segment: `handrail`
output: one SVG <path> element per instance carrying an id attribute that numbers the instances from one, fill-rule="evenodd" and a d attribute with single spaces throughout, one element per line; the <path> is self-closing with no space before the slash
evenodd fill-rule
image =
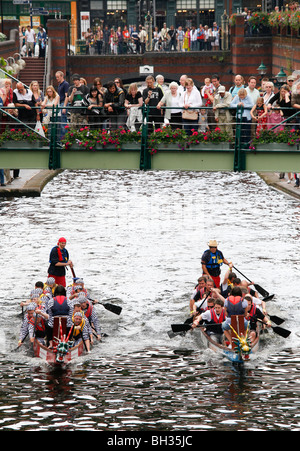
<path id="1" fill-rule="evenodd" d="M 47 137 L 41 137 L 42 140 L 49 145 L 49 169 L 56 169 L 60 167 L 60 155 L 61 151 L 64 147 L 62 142 L 58 139 L 58 127 L 60 127 L 60 120 L 59 111 L 65 108 L 61 106 L 46 106 L 45 109 L 52 109 L 51 122 L 51 134 Z M 243 124 L 243 114 L 244 108 L 241 106 L 237 106 L 236 113 L 236 121 L 231 124 L 235 126 L 235 134 L 231 149 L 234 153 L 234 171 L 241 171 L 245 170 L 246 159 L 246 155 L 249 150 L 247 147 L 246 142 L 242 140 Z M 142 122 L 140 156 L 140 169 L 146 170 L 151 168 L 151 155 L 149 151 L 149 145 L 148 141 L 149 137 L 149 111 L 157 108 L 144 104 L 140 107 L 142 111 Z M 0 113 L 6 114 L 14 123 L 22 125 L 27 130 L 39 136 L 39 132 L 29 125 L 22 122 L 19 118 L 12 115 L 6 110 L 14 109 L 10 107 L 0 107 Z M 297 117 L 300 117 L 300 110 L 288 117 L 284 119 L 278 124 L 269 129 L 271 131 Z M 84 106 L 71 106 L 67 109 L 74 110 L 82 110 L 88 108 Z M 190 107 L 191 110 L 200 109 L 211 109 L 212 107 L 204 107 Z M 295 108 L 282 107 L 281 110 L 295 110 Z M 162 109 L 172 109 L 175 107 L 167 107 L 165 105 Z M 40 109 L 40 107 L 32 107 L 32 109 Z M 182 106 L 175 109 L 184 109 Z M 232 109 L 229 107 L 224 107 L 224 109 Z M 17 110 L 21 107 L 15 107 Z"/>
<path id="2" fill-rule="evenodd" d="M 9 77 L 15 81 L 15 82 L 20 83 L 21 83 L 21 81 L 1 68 L 0 67 L 0 71 L 6 75 L 8 77 Z M 29 89 L 29 85 L 28 87 L 25 83 L 22 82 L 22 84 L 23 84 L 25 88 Z"/>

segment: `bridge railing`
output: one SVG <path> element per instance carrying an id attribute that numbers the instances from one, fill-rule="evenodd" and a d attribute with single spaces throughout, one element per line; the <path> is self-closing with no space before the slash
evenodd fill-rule
<path id="1" fill-rule="evenodd" d="M 178 142 L 175 138 L 170 140 L 169 149 L 178 151 L 183 134 L 188 137 L 182 147 L 189 149 L 188 142 L 204 141 L 207 137 L 206 150 L 213 150 L 215 128 L 218 130 L 217 142 L 220 142 L 220 137 L 229 144 L 228 150 L 235 153 L 233 171 L 240 171 L 245 170 L 245 155 L 251 146 L 253 139 L 265 129 L 276 131 L 281 128 L 290 129 L 295 127 L 299 129 L 300 117 L 300 110 L 280 108 L 284 115 L 279 123 L 263 123 L 245 120 L 245 109 L 239 106 L 234 110 L 227 108 L 222 108 L 222 114 L 216 115 L 212 107 L 201 107 L 197 118 L 189 121 L 183 118 L 179 108 L 168 107 L 157 108 L 144 105 L 140 107 L 135 107 L 129 111 L 121 107 L 116 114 L 107 114 L 101 109 L 97 112 L 82 106 L 67 106 L 69 120 L 65 121 L 63 113 L 64 108 L 57 106 L 45 107 L 39 118 L 41 122 L 37 128 L 37 120 L 24 122 L 24 114 L 16 115 L 16 111 L 20 112 L 20 108 L 11 107 L 1 107 L 2 120 L 0 127 L 0 146 L 6 133 L 14 138 L 12 130 L 23 130 L 32 135 L 34 140 L 40 139 L 43 150 L 48 149 L 49 153 L 49 169 L 56 169 L 61 167 L 61 152 L 77 144 L 82 145 L 82 150 L 87 149 L 82 142 L 83 134 L 87 140 L 94 134 L 100 132 L 111 136 L 120 127 L 130 130 L 137 140 L 138 149 L 140 156 L 140 169 L 146 170 L 151 168 L 151 161 L 152 155 L 157 149 L 153 147 L 153 139 L 156 144 L 163 141 L 162 137 L 167 135 L 169 130 L 178 130 Z M 72 134 L 78 137 L 70 145 L 67 140 Z M 36 111 L 40 113 L 40 107 L 33 107 Z M 91 141 L 91 146 L 95 145 L 95 141 Z"/>

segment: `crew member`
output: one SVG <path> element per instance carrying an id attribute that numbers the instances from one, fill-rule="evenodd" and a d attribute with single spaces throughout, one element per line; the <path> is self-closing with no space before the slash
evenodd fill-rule
<path id="1" fill-rule="evenodd" d="M 250 340 L 252 344 L 257 335 L 257 321 L 259 320 L 261 321 L 269 327 L 271 327 L 271 323 L 261 310 L 257 305 L 257 304 L 253 302 L 253 299 L 251 295 L 247 294 L 244 299 L 247 300 L 248 305 L 247 310 L 247 314 L 246 318 L 250 323 Z"/>
<path id="2" fill-rule="evenodd" d="M 55 279 L 55 283 L 64 287 L 66 287 L 66 279 L 65 281 L 66 267 L 68 266 L 73 267 L 73 264 L 71 260 L 69 260 L 69 254 L 66 248 L 65 249 L 66 243 L 66 239 L 62 237 L 58 240 L 57 246 L 53 247 L 50 253 L 49 261 L 50 265 L 48 269 L 48 277 L 52 277 Z"/>
<path id="3" fill-rule="evenodd" d="M 216 240 L 210 240 L 208 244 L 209 248 L 203 254 L 201 260 L 203 275 L 207 275 L 212 278 L 215 284 L 216 288 L 220 288 L 220 281 L 221 267 L 223 263 L 228 265 L 230 264 L 224 257 L 222 252 L 218 248 L 218 244 Z"/>
<path id="4" fill-rule="evenodd" d="M 231 315 L 241 315 L 245 316 L 248 304 L 246 299 L 244 299 L 242 291 L 240 287 L 233 287 L 231 294 L 225 301 L 224 305 L 227 317 L 223 323 L 222 328 L 226 337 L 232 347 L 231 328 L 230 329 L 231 322 Z M 246 331 L 248 324 L 248 322 L 245 317 L 244 322 L 244 327 Z"/>
<path id="5" fill-rule="evenodd" d="M 222 342 L 222 334 L 223 336 L 222 324 L 226 318 L 226 313 L 224 307 L 224 302 L 220 299 L 215 299 L 214 302 L 214 307 L 209 309 L 197 316 L 192 325 L 192 329 L 193 328 L 197 327 L 201 320 L 208 323 L 206 327 L 206 331 L 207 335 L 211 336 L 211 338 L 221 344 Z"/>

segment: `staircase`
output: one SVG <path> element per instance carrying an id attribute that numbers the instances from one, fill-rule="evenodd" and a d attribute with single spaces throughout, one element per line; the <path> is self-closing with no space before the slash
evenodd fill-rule
<path id="1" fill-rule="evenodd" d="M 40 89 L 44 92 L 45 87 L 43 86 L 44 80 L 45 62 L 45 58 L 27 57 L 23 57 L 26 64 L 25 68 L 19 73 L 18 78 L 21 82 L 29 86 L 32 81 L 38 81 Z"/>

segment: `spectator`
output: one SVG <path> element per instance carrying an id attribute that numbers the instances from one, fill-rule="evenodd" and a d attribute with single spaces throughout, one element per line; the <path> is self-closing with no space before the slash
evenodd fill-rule
<path id="1" fill-rule="evenodd" d="M 115 83 L 112 81 L 107 84 L 107 90 L 104 95 L 103 102 L 104 108 L 104 112 L 106 116 L 109 120 L 111 129 L 116 129 L 119 127 L 124 126 L 125 122 L 125 114 L 126 114 L 124 106 L 125 98 L 125 93 L 121 88 L 117 87 Z"/>
<path id="2" fill-rule="evenodd" d="M 143 91 L 143 98 L 145 105 L 149 106 L 149 113 L 148 117 L 149 121 L 149 131 L 153 131 L 153 122 L 156 128 L 158 128 L 162 120 L 161 111 L 157 107 L 157 106 L 163 97 L 163 93 L 160 87 L 155 87 L 155 83 L 153 75 L 149 75 L 146 79 L 146 83 L 147 87 Z"/>
<path id="3" fill-rule="evenodd" d="M 85 115 L 85 110 L 82 108 L 78 108 L 84 106 L 83 100 L 85 96 L 89 93 L 89 89 L 84 85 L 80 84 L 80 77 L 77 73 L 72 76 L 73 85 L 69 87 L 68 94 L 67 93 L 68 102 L 71 106 L 76 108 L 71 109 L 70 124 L 71 128 L 83 127 L 83 125 L 87 125 L 87 119 Z"/>
<path id="4" fill-rule="evenodd" d="M 145 29 L 145 27 L 142 27 L 140 24 L 139 29 L 139 35 L 140 49 L 140 53 L 143 54 L 145 53 L 146 49 L 146 43 L 147 35 Z"/>
<path id="5" fill-rule="evenodd" d="M 184 32 L 184 31 L 181 26 L 178 27 L 177 36 L 177 50 L 179 51 L 183 51 Z"/>
<path id="6" fill-rule="evenodd" d="M 41 25 L 39 28 L 39 31 L 37 35 L 37 42 L 39 46 L 39 58 L 44 58 L 45 56 L 47 39 L 47 35 L 45 30 Z"/>
<path id="7" fill-rule="evenodd" d="M 143 99 L 142 95 L 140 91 L 138 91 L 138 87 L 136 83 L 131 83 L 129 87 L 128 92 L 125 99 L 125 107 L 127 111 L 128 118 L 126 124 L 129 130 L 136 131 L 136 122 L 141 124 L 142 120 L 142 112 L 140 108 L 143 103 Z"/>
<path id="8" fill-rule="evenodd" d="M 165 93 L 163 97 L 158 104 L 157 107 L 159 109 L 163 106 L 167 107 L 164 114 L 165 119 L 165 123 L 170 124 L 173 129 L 181 128 L 182 124 L 182 110 L 180 102 L 181 95 L 178 91 L 179 85 L 175 82 L 171 82 L 169 86 L 169 90 Z"/>
<path id="9" fill-rule="evenodd" d="M 245 88 L 244 83 L 244 78 L 240 75 L 236 75 L 234 80 L 235 84 L 234 86 L 229 89 L 229 91 L 232 96 L 233 99 L 238 93 L 241 88 Z"/>
<path id="10" fill-rule="evenodd" d="M 103 40 L 104 50 L 104 54 L 107 55 L 109 54 L 110 44 L 110 32 L 107 25 L 106 25 L 103 32 Z"/>
<path id="11" fill-rule="evenodd" d="M 98 26 L 97 29 L 95 37 L 96 42 L 96 46 L 98 55 L 101 55 L 103 47 L 104 35 L 103 31 L 102 26 Z"/>
<path id="12" fill-rule="evenodd" d="M 250 76 L 248 81 L 248 85 L 246 89 L 247 93 L 251 98 L 253 102 L 254 106 L 256 104 L 257 100 L 260 96 L 260 94 L 258 90 L 256 88 L 256 79 L 254 76 Z"/>
<path id="13" fill-rule="evenodd" d="M 101 127 L 102 122 L 103 118 L 102 113 L 103 103 L 103 99 L 102 94 L 98 90 L 96 86 L 92 86 L 89 93 L 84 98 L 84 103 L 87 107 L 86 113 L 89 125 L 91 129 L 96 129 Z"/>
<path id="14" fill-rule="evenodd" d="M 57 91 L 59 96 L 60 118 L 61 116 L 60 130 L 59 137 L 61 138 L 65 135 L 66 131 L 65 126 L 66 128 L 67 122 L 67 112 L 66 108 L 68 101 L 68 91 L 70 86 L 68 82 L 64 80 L 64 73 L 61 71 L 57 71 L 55 75 L 56 79 L 58 83 L 58 87 Z"/>
<path id="15" fill-rule="evenodd" d="M 235 96 L 230 104 L 231 108 L 243 107 L 242 116 L 241 143 L 247 148 L 251 137 L 251 114 L 250 112 L 254 104 L 251 98 L 247 93 L 246 88 L 241 88 L 236 96 Z"/>
<path id="16" fill-rule="evenodd" d="M 263 95 L 264 103 L 265 105 L 269 105 L 268 104 L 273 96 L 275 95 L 274 90 L 274 84 L 270 81 L 266 81 L 265 86 L 265 91 Z"/>
<path id="17" fill-rule="evenodd" d="M 215 120 L 218 126 L 222 132 L 227 132 L 231 138 L 233 134 L 232 129 L 232 118 L 229 107 L 232 100 L 232 97 L 230 93 L 226 91 L 225 86 L 220 86 L 218 90 L 218 94 L 214 97 L 213 104 L 213 110 L 215 114 Z"/>
<path id="18" fill-rule="evenodd" d="M 180 106 L 184 108 L 182 115 L 183 128 L 186 130 L 187 134 L 191 135 L 194 130 L 198 130 L 198 113 L 199 113 L 198 109 L 202 106 L 202 101 L 200 93 L 198 89 L 194 89 L 194 83 L 191 78 L 187 78 L 185 85 L 186 87 L 186 91 L 180 100 Z"/>
<path id="19" fill-rule="evenodd" d="M 36 37 L 34 29 L 31 28 L 29 24 L 25 33 L 26 49 L 26 54 L 27 58 L 31 54 L 32 57 L 34 57 L 35 43 Z"/>
<path id="20" fill-rule="evenodd" d="M 168 30 L 169 44 L 168 50 L 171 51 L 173 50 L 176 51 L 176 31 L 174 27 L 174 25 L 171 25 L 170 29 Z"/>
<path id="21" fill-rule="evenodd" d="M 18 108 L 18 114 L 19 120 L 28 126 L 34 129 L 36 122 L 36 110 L 34 109 L 36 102 L 33 94 L 31 90 L 25 88 L 23 83 L 17 82 L 16 88 L 13 92 L 13 101 L 14 105 Z M 23 127 L 20 125 L 21 129 Z"/>

